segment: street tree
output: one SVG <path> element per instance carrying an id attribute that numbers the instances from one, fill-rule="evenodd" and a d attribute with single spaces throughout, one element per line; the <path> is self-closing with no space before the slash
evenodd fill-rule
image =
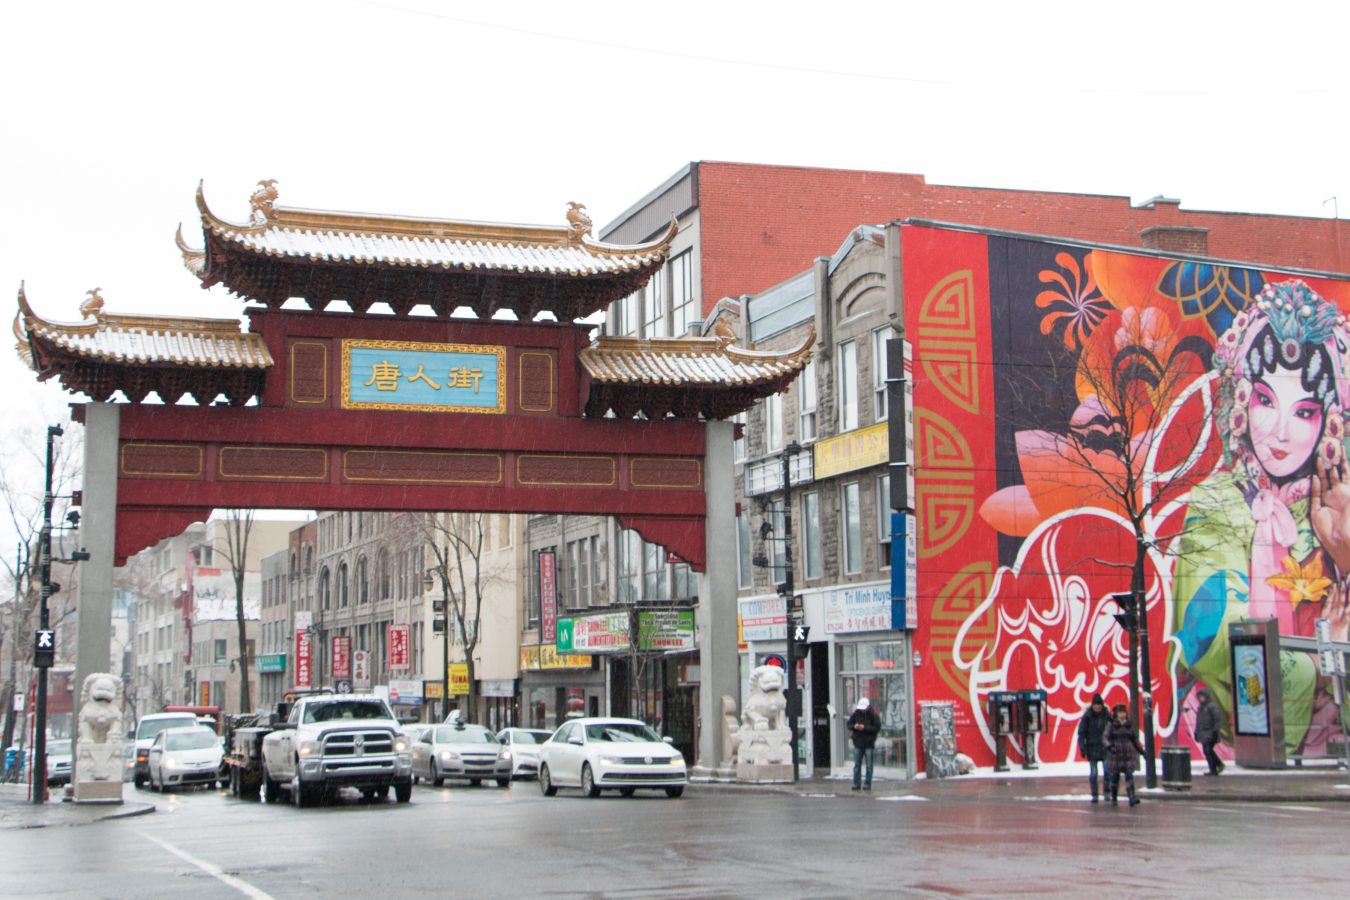
<path id="1" fill-rule="evenodd" d="M 239 652 L 240 702 L 240 711 L 245 712 L 253 708 L 249 679 L 252 666 L 247 638 L 245 606 L 245 581 L 248 556 L 248 546 L 254 519 L 254 511 L 250 509 L 230 509 L 225 511 L 222 524 L 225 535 L 225 547 L 220 551 L 229 564 L 235 592 L 235 614 Z"/>

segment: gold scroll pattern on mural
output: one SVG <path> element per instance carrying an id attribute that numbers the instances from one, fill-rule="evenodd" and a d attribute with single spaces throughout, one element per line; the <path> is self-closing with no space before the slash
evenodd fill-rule
<path id="1" fill-rule="evenodd" d="M 919 540 L 918 555 L 920 559 L 932 558 L 954 546 L 966 533 L 975 518 L 976 507 L 972 451 L 967 439 L 955 425 L 931 409 L 920 407 L 915 412 L 916 447 L 919 461 L 916 480 L 919 522 Z"/>
<path id="2" fill-rule="evenodd" d="M 975 292 L 972 272 L 966 269 L 954 272 L 939 281 L 929 292 L 920 305 L 916 354 L 930 383 L 949 401 L 969 413 L 979 413 L 978 345 L 976 338 Z"/>
<path id="3" fill-rule="evenodd" d="M 956 653 L 957 639 L 962 627 L 988 596 L 992 586 L 995 572 L 993 562 L 976 561 L 958 570 L 943 587 L 935 598 L 925 624 L 930 640 L 930 657 L 937 667 L 940 677 L 958 699 L 969 700 L 969 676 L 958 664 Z M 981 618 L 970 623 L 962 640 L 962 646 L 967 651 L 992 644 L 995 636 L 995 610 L 992 603 Z"/>

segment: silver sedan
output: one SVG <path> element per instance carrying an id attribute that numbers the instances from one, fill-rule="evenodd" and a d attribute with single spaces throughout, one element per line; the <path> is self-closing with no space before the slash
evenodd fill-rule
<path id="1" fill-rule="evenodd" d="M 486 779 L 494 779 L 500 787 L 510 786 L 512 766 L 511 752 L 501 744 L 493 733 L 482 725 L 456 723 L 426 727 L 412 734 L 413 779 L 425 778 L 440 787 L 446 779 L 466 779 L 475 787 Z"/>
<path id="2" fill-rule="evenodd" d="M 537 776 L 538 772 L 540 746 L 551 737 L 553 731 L 510 727 L 502 730 L 497 734 L 498 739 L 512 755 L 512 777 L 517 778 L 532 778 Z"/>

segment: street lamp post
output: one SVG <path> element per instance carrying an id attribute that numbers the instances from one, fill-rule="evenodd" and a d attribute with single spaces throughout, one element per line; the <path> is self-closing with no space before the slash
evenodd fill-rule
<path id="1" fill-rule="evenodd" d="M 794 784 L 799 780 L 798 724 L 802 705 L 796 678 L 798 651 L 796 641 L 796 630 L 800 623 L 795 606 L 795 594 L 791 502 L 791 461 L 802 449 L 799 443 L 792 441 L 783 449 L 784 532 L 783 536 L 785 569 L 782 591 L 787 612 L 785 625 L 787 653 L 787 709 L 791 738 L 791 749 Z"/>
<path id="2" fill-rule="evenodd" d="M 38 635 L 39 644 L 43 639 L 42 635 L 50 635 L 49 599 L 55 588 L 51 581 L 51 555 L 52 514 L 54 503 L 52 471 L 55 439 L 63 435 L 61 425 L 52 425 L 47 431 L 45 486 L 43 503 L 44 515 L 39 544 L 41 582 Z M 48 669 L 51 665 L 53 653 L 40 656 L 35 651 L 35 664 L 37 671 L 33 757 L 31 771 L 33 804 L 43 804 L 46 799 L 46 733 L 48 682 Z"/>

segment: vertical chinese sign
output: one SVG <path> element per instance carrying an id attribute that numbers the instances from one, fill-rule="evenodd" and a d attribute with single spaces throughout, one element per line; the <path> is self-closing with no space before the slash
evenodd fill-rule
<path id="1" fill-rule="evenodd" d="M 539 556 L 539 573 L 541 620 L 541 643 L 552 643 L 556 640 L 557 616 L 556 571 L 556 554 L 552 551 L 540 551 Z"/>
<path id="2" fill-rule="evenodd" d="M 295 688 L 312 688 L 312 677 L 311 673 L 312 659 L 311 639 L 307 631 L 296 631 Z"/>
<path id="3" fill-rule="evenodd" d="M 352 654 L 353 664 L 353 687 L 357 690 L 369 690 L 372 685 L 372 680 L 370 660 L 370 652 L 365 650 L 357 650 Z"/>
<path id="4" fill-rule="evenodd" d="M 332 640 L 332 676 L 336 678 L 351 678 L 351 638 L 347 636 L 335 636 Z"/>
<path id="5" fill-rule="evenodd" d="M 387 650 L 388 666 L 391 671 L 406 671 L 409 667 L 409 626 L 405 624 L 392 624 L 388 626 L 387 643 Z"/>

